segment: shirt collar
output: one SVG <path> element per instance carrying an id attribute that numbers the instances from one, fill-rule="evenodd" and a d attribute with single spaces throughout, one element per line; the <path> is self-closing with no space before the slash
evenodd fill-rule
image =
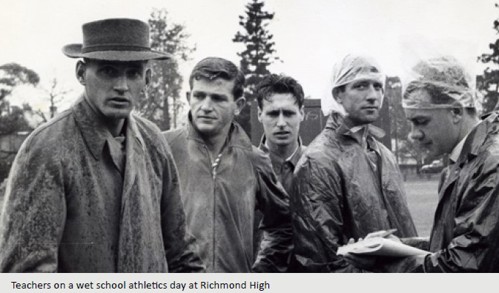
<path id="1" fill-rule="evenodd" d="M 347 136 L 351 137 L 356 140 L 359 144 L 364 145 L 366 144 L 366 140 L 368 136 L 372 136 L 378 139 L 382 138 L 386 134 L 382 129 L 370 124 L 359 126 L 349 127 L 344 120 L 338 129 L 338 133 Z M 365 128 L 366 131 L 361 135 L 358 133 Z"/>
<path id="2" fill-rule="evenodd" d="M 449 160 L 450 159 L 452 163 L 455 163 L 458 159 L 462 151 L 464 144 L 466 140 L 467 136 L 466 136 L 454 147 L 449 156 Z"/>
<path id="3" fill-rule="evenodd" d="M 292 154 L 285 160 L 282 162 L 290 162 L 295 167 L 298 162 L 302 154 L 303 150 L 303 148 L 302 141 L 300 137 L 298 137 L 298 145 Z M 268 154 L 271 154 L 270 150 L 267 144 L 267 141 L 265 135 L 262 135 L 262 137 L 260 141 L 259 148 L 261 150 Z M 276 157 L 278 156 L 273 156 Z"/>

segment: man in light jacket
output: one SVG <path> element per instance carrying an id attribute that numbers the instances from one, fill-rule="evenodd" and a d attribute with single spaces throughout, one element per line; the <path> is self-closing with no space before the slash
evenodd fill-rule
<path id="1" fill-rule="evenodd" d="M 221 58 L 210 57 L 202 60 L 194 68 L 189 79 L 191 89 L 187 96 L 190 106 L 189 119 L 186 127 L 165 133 L 179 171 L 183 202 L 186 210 L 188 226 L 196 237 L 200 247 L 200 254 L 207 267 L 207 272 L 281 272 L 286 271 L 291 247 L 291 227 L 288 196 L 274 174 L 269 157 L 252 145 L 248 137 L 234 119 L 246 103 L 243 96 L 244 74 L 231 62 Z M 253 224 L 257 208 L 263 215 L 259 228 L 263 230 L 263 237 L 260 247 L 254 256 L 254 246 Z"/>
<path id="2" fill-rule="evenodd" d="M 204 267 L 195 250 L 193 239 L 186 232 L 185 216 L 181 200 L 177 172 L 167 145 L 158 128 L 150 122 L 131 113 L 135 103 L 150 81 L 151 73 L 147 66 L 147 60 L 170 58 L 167 54 L 150 50 L 149 42 L 149 26 L 142 21 L 130 19 L 107 19 L 83 24 L 83 44 L 66 45 L 63 49 L 64 54 L 72 58 L 84 58 L 76 64 L 76 77 L 85 89 L 81 98 L 69 109 L 35 130 L 24 142 L 11 169 L 0 223 L 0 271 L 6 272 L 200 272 Z"/>

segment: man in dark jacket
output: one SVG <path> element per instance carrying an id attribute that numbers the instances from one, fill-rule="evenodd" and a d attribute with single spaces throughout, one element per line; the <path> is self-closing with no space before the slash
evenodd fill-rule
<path id="1" fill-rule="evenodd" d="M 142 21 L 130 19 L 107 19 L 83 24 L 84 43 L 64 46 L 63 53 L 72 58 L 84 58 L 76 64 L 76 77 L 85 89 L 84 94 L 71 108 L 35 130 L 25 141 L 16 157 L 10 173 L 0 225 L 0 271 L 8 272 L 198 272 L 203 270 L 203 265 L 193 246 L 193 237 L 188 237 L 176 169 L 168 147 L 158 128 L 150 122 L 130 113 L 141 94 L 150 81 L 151 73 L 147 66 L 147 60 L 170 58 L 168 54 L 152 51 L 149 45 L 149 26 Z"/>
<path id="2" fill-rule="evenodd" d="M 354 262 L 336 254 L 337 248 L 347 243 L 350 238 L 358 239 L 379 230 L 397 229 L 397 235 L 403 237 L 416 236 L 416 231 L 406 203 L 403 181 L 393 154 L 376 139 L 381 131 L 370 124 L 378 119 L 384 92 L 384 78 L 374 60 L 365 57 L 348 55 L 334 66 L 332 95 L 344 112 L 344 117 L 336 112 L 331 114 L 326 126 L 319 136 L 310 144 L 300 160 L 295 171 L 294 188 L 291 198 L 291 209 L 293 213 L 294 242 L 296 259 L 299 269 L 310 272 L 360 272 L 365 271 Z"/>
<path id="3" fill-rule="evenodd" d="M 439 187 L 439 198 L 428 248 L 431 254 L 408 258 L 394 264 L 389 271 L 402 272 L 410 271 L 429 272 L 499 272 L 499 114 L 495 112 L 488 115 L 480 122 L 477 112 L 477 93 L 473 87 L 473 80 L 453 57 L 439 57 L 422 61 L 414 67 L 414 79 L 410 81 L 404 94 L 404 108 L 407 118 L 412 124 L 410 137 L 433 157 L 449 154 L 449 166 L 443 171 Z"/>
<path id="4" fill-rule="evenodd" d="M 301 85 L 294 79 L 288 76 L 273 74 L 269 74 L 263 78 L 256 88 L 256 93 L 258 105 L 258 120 L 262 123 L 264 132 L 259 148 L 270 156 L 274 172 L 289 195 L 292 190 L 292 182 L 293 174 L 296 164 L 306 148 L 301 142 L 299 135 L 300 124 L 304 118 L 304 93 Z"/>
<path id="5" fill-rule="evenodd" d="M 264 132 L 260 142 L 259 149 L 269 155 L 273 169 L 279 181 L 283 186 L 287 193 L 291 194 L 293 186 L 293 174 L 298 161 L 307 147 L 302 144 L 299 134 L 300 125 L 304 118 L 304 92 L 302 86 L 293 78 L 285 75 L 269 74 L 260 81 L 256 87 L 256 93 L 258 105 L 258 119 L 262 124 Z M 261 240 L 261 233 L 257 232 L 255 240 L 258 244 Z M 294 272 L 294 260 L 291 260 L 289 270 Z M 257 224 L 261 218 L 260 213 L 257 213 Z"/>
<path id="6" fill-rule="evenodd" d="M 245 104 L 243 96 L 244 75 L 232 62 L 219 58 L 210 57 L 202 60 L 194 68 L 189 79 L 191 90 L 187 96 L 190 105 L 189 122 L 186 128 L 165 132 L 179 171 L 183 202 L 186 210 L 188 226 L 199 242 L 201 256 L 206 264 L 208 272 L 282 272 L 286 270 L 291 246 L 291 227 L 288 196 L 275 176 L 268 156 L 253 146 L 241 127 L 232 120 Z M 260 226 L 263 231 L 263 240 L 255 258 L 254 243 L 253 226 L 256 208 L 264 214 Z"/>

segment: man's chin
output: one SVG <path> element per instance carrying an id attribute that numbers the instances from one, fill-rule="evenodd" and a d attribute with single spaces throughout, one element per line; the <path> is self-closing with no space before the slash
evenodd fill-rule
<path id="1" fill-rule="evenodd" d="M 216 128 L 212 125 L 201 124 L 197 124 L 193 126 L 195 127 L 195 129 L 200 133 L 204 135 L 212 135 L 216 133 L 217 132 Z"/>
<path id="2" fill-rule="evenodd" d="M 274 137 L 269 141 L 275 145 L 280 146 L 285 146 L 291 143 L 292 141 L 292 139 L 290 138 L 276 138 Z"/>
<path id="3" fill-rule="evenodd" d="M 105 113 L 103 113 L 106 118 L 111 119 L 117 119 L 115 120 L 123 119 L 127 119 L 130 114 L 131 110 L 127 110 L 123 109 L 124 110 L 118 110 L 108 111 Z"/>

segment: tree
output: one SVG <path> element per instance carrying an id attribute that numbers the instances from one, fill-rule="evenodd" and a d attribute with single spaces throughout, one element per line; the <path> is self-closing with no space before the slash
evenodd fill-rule
<path id="1" fill-rule="evenodd" d="M 9 101 L 5 98 L 11 95 L 16 87 L 24 85 L 34 86 L 38 85 L 40 79 L 37 73 L 32 70 L 15 63 L 9 63 L 0 66 L 0 138 L 4 137 L 11 134 L 15 134 L 21 131 L 31 131 L 32 129 L 25 117 L 26 104 L 23 108 L 15 106 L 11 106 Z M 13 160 L 17 151 L 17 150 L 9 148 L 5 149 L 0 147 L 0 184 L 2 183 L 3 179 L 7 177 Z"/>
<path id="2" fill-rule="evenodd" d="M 275 55 L 276 51 L 274 48 L 275 44 L 273 40 L 273 36 L 267 28 L 275 13 L 271 13 L 264 10 L 264 4 L 263 0 L 253 0 L 245 5 L 245 16 L 239 16 L 239 24 L 242 28 L 242 31 L 237 32 L 232 42 L 241 43 L 245 45 L 244 49 L 238 53 L 240 59 L 240 67 L 246 78 L 245 96 L 249 106 L 244 108 L 237 120 L 249 135 L 251 133 L 250 118 L 250 107 L 255 98 L 254 90 L 256 85 L 265 75 L 269 74 L 268 66 L 280 59 Z"/>
<path id="3" fill-rule="evenodd" d="M 4 101 L 4 98 L 10 95 L 15 87 L 23 84 L 27 84 L 35 86 L 39 83 L 40 79 L 37 73 L 32 70 L 22 66 L 16 63 L 9 63 L 0 66 L 0 102 Z"/>
<path id="4" fill-rule="evenodd" d="M 17 132 L 21 130 L 25 130 L 27 123 L 23 116 L 23 110 L 20 108 L 15 108 L 10 106 L 10 102 L 5 99 L 7 97 L 12 94 L 15 88 L 22 85 L 27 85 L 34 86 L 38 85 L 40 79 L 37 73 L 32 70 L 15 63 L 9 63 L 0 66 L 0 135 L 4 135 Z"/>
<path id="5" fill-rule="evenodd" d="M 152 77 L 151 83 L 147 91 L 142 97 L 139 103 L 138 108 L 139 113 L 144 117 L 156 123 L 161 130 L 168 130 L 172 126 L 176 129 L 179 112 L 184 105 L 180 99 L 180 93 L 182 86 L 183 78 L 179 71 L 179 62 L 189 60 L 189 55 L 196 49 L 187 44 L 187 40 L 189 36 L 185 31 L 185 26 L 178 24 L 170 23 L 168 19 L 168 12 L 164 9 L 154 9 L 148 21 L 150 27 L 151 49 L 172 54 L 175 60 L 157 61 L 151 61 Z"/>
<path id="6" fill-rule="evenodd" d="M 489 47 L 491 51 L 490 53 L 484 53 L 480 56 L 478 58 L 479 61 L 485 64 L 490 64 L 492 67 L 487 66 L 482 75 L 477 76 L 477 86 L 480 91 L 484 93 L 483 113 L 487 113 L 491 111 L 496 107 L 499 97 L 499 39 L 496 39 L 494 42 L 489 44 Z M 499 32 L 499 18 L 493 21 L 493 27 L 497 35 Z M 498 8 L 499 4 L 495 4 L 495 7 Z"/>
<path id="7" fill-rule="evenodd" d="M 46 122 L 57 114 L 58 105 L 64 100 L 65 96 L 72 90 L 61 89 L 58 82 L 56 78 L 52 78 L 50 81 L 49 88 L 47 89 L 44 88 L 43 91 L 47 94 L 47 98 L 49 105 L 48 112 L 45 112 L 41 110 L 34 110 L 29 107 L 29 113 L 36 115 L 42 118 L 42 122 Z M 48 118 L 45 114 L 48 113 Z"/>

